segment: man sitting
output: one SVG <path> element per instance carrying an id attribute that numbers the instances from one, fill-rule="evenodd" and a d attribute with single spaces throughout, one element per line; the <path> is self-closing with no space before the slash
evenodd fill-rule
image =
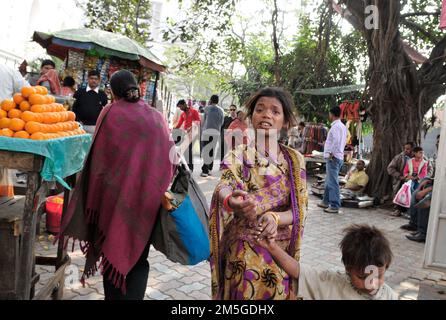
<path id="1" fill-rule="evenodd" d="M 346 181 L 345 185 L 341 190 L 341 194 L 346 198 L 353 198 L 361 194 L 364 190 L 368 183 L 369 179 L 368 175 L 365 171 L 365 162 L 359 159 L 356 165 L 356 169 L 350 172 L 346 177 Z"/>
<path id="2" fill-rule="evenodd" d="M 421 242 L 425 242 L 426 238 L 427 231 L 429 218 L 430 206 L 430 201 L 432 196 L 433 184 L 433 179 L 428 178 L 423 180 L 415 191 L 413 192 L 411 200 L 411 206 L 409 210 L 410 214 L 410 221 L 408 224 L 401 226 L 401 230 L 402 229 L 409 231 L 413 231 L 411 235 L 406 235 L 406 238 L 412 241 Z"/>

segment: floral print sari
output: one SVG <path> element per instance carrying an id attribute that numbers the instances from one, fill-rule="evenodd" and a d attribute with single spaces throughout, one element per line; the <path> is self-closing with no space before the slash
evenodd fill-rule
<path id="1" fill-rule="evenodd" d="M 214 193 L 211 206 L 210 228 L 211 250 L 212 291 L 213 299 L 234 300 L 283 300 L 292 298 L 295 290 L 292 279 L 277 265 L 268 251 L 258 245 L 247 231 L 256 225 L 256 221 L 248 221 L 243 217 L 236 217 L 231 213 L 226 211 L 219 196 L 220 191 L 224 189 L 247 191 L 256 202 L 257 218 L 269 211 L 279 212 L 291 210 L 293 214 L 293 225 L 279 227 L 276 242 L 296 260 L 300 260 L 300 242 L 302 237 L 308 202 L 305 165 L 303 156 L 291 148 L 281 146 L 281 155 L 277 161 L 271 161 L 260 154 L 253 147 L 242 145 L 235 150 L 229 153 L 222 164 L 222 177 Z"/>

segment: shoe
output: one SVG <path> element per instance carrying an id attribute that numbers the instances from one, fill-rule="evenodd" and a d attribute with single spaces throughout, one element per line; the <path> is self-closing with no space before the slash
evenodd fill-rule
<path id="1" fill-rule="evenodd" d="M 329 206 L 322 202 L 321 202 L 316 205 L 319 207 L 325 209 L 329 208 Z"/>
<path id="2" fill-rule="evenodd" d="M 414 226 L 410 224 L 406 224 L 400 227 L 400 229 L 401 229 L 409 231 L 417 231 L 417 227 Z"/>
<path id="3" fill-rule="evenodd" d="M 426 237 L 420 233 L 418 233 L 414 235 L 406 235 L 406 238 L 409 240 L 421 243 L 425 243 L 426 239 Z"/>
<path id="4" fill-rule="evenodd" d="M 205 173 L 201 173 L 201 177 L 208 177 L 208 174 Z"/>
<path id="5" fill-rule="evenodd" d="M 337 214 L 339 213 L 339 209 L 336 209 L 328 207 L 329 208 L 327 208 L 323 211 L 327 213 Z"/>
<path id="6" fill-rule="evenodd" d="M 420 231 L 416 231 L 409 233 L 413 236 L 417 235 L 419 232 Z"/>

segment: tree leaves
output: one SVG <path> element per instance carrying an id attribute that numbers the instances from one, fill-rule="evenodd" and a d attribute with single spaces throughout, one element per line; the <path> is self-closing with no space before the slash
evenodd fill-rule
<path id="1" fill-rule="evenodd" d="M 88 0 L 83 6 L 86 12 L 87 20 L 86 27 L 99 29 L 122 34 L 144 45 L 150 40 L 150 30 L 151 8 L 151 4 L 149 0 Z"/>

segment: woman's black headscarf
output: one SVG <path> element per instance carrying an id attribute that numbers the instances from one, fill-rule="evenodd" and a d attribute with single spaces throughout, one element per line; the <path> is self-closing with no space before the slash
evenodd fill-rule
<path id="1" fill-rule="evenodd" d="M 111 78 L 110 83 L 113 94 L 118 97 L 124 99 L 129 102 L 136 102 L 140 100 L 140 94 L 139 89 L 136 78 L 130 71 L 126 70 L 121 70 L 116 72 L 115 72 Z"/>

